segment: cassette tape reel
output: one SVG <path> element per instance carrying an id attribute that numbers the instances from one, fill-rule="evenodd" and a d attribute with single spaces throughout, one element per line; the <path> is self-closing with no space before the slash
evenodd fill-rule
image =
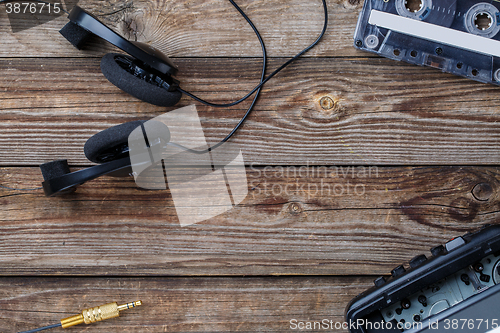
<path id="1" fill-rule="evenodd" d="M 354 38 L 356 47 L 363 50 L 372 52 L 388 58 L 419 65 L 437 68 L 445 72 L 451 73 L 482 82 L 500 85 L 500 2 L 495 1 L 483 2 L 471 0 L 366 0 L 358 20 Z"/>

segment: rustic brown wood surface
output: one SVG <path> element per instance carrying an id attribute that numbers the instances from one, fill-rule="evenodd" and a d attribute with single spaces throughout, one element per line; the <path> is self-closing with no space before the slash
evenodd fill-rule
<path id="1" fill-rule="evenodd" d="M 75 314 L 84 309 L 112 301 L 125 302 L 141 299 L 144 304 L 140 307 L 122 312 L 119 318 L 80 328 L 83 332 L 250 332 L 289 332 L 294 319 L 298 322 L 309 322 L 327 320 L 329 325 L 343 322 L 343 307 L 354 296 L 372 283 L 368 277 L 331 277 L 303 277 L 213 278 L 101 278 L 0 278 L 0 327 L 10 327 L 14 330 L 26 330 L 41 324 L 48 325 Z M 343 329 L 327 331 L 348 332 Z M 69 331 L 79 332 L 76 327 Z"/>
<path id="2" fill-rule="evenodd" d="M 349 164 L 359 165 L 434 164 L 497 164 L 500 159 L 500 114 L 495 101 L 500 100 L 500 90 L 494 86 L 477 83 L 435 71 L 386 60 L 365 58 L 355 59 L 322 58 L 301 60 L 269 83 L 252 115 L 233 140 L 244 148 L 246 162 L 264 165 Z M 0 59 L 0 72 L 5 79 L 0 82 L 3 111 L 0 117 L 0 163 L 4 165 L 36 165 L 55 159 L 68 158 L 71 164 L 83 165 L 87 164 L 82 148 L 87 138 L 103 129 L 126 121 L 151 118 L 164 113 L 167 109 L 142 103 L 111 85 L 101 73 L 98 59 L 8 59 Z M 244 94 L 259 81 L 260 60 L 222 59 L 178 59 L 182 87 L 213 101 L 229 102 Z M 211 142 L 216 142 L 228 133 L 244 113 L 248 103 L 228 109 L 198 107 L 205 132 Z M 319 102 L 324 96 L 332 98 L 334 106 L 324 111 Z M 185 96 L 177 106 L 191 105 L 193 101 Z M 272 59 L 270 68 L 276 68 L 285 59 Z"/>
<path id="3" fill-rule="evenodd" d="M 356 0 L 328 1 L 330 25 L 323 41 L 307 55 L 266 84 L 253 114 L 232 140 L 241 146 L 247 166 L 249 196 L 235 209 L 203 222 L 181 228 L 169 191 L 149 191 L 138 189 L 132 180 L 104 177 L 81 186 L 76 193 L 64 197 L 46 198 L 41 190 L 17 191 L 5 188 L 38 188 L 42 179 L 38 164 L 65 157 L 75 169 L 92 165 L 83 155 L 83 145 L 90 136 L 106 128 L 126 121 L 152 118 L 179 107 L 196 103 L 208 142 L 218 142 L 234 125 L 245 111 L 248 103 L 225 109 L 206 107 L 184 96 L 176 107 L 162 108 L 142 103 L 111 85 L 99 71 L 100 56 L 117 49 L 94 39 L 85 51 L 76 50 L 57 32 L 68 20 L 63 16 L 30 30 L 12 32 L 4 7 L 0 4 L 0 176 L 0 196 L 0 332 L 16 332 L 54 323 L 83 309 L 112 301 L 125 302 L 142 299 L 143 307 L 127 311 L 118 319 L 73 330 L 77 332 L 293 332 L 289 320 L 341 322 L 347 301 L 370 286 L 374 278 L 434 246 L 487 223 L 500 223 L 500 133 L 499 88 L 416 66 L 407 65 L 354 50 L 352 38 L 362 3 Z M 229 102 L 246 93 L 258 82 L 261 66 L 261 51 L 252 30 L 227 1 L 182 0 L 84 1 L 78 3 L 129 39 L 150 43 L 172 57 L 179 68 L 181 87 L 212 101 Z M 269 54 L 268 73 L 315 39 L 323 24 L 321 1 L 237 0 L 262 33 Z"/>
<path id="4" fill-rule="evenodd" d="M 124 36 L 132 40 L 147 42 L 172 57 L 261 57 L 262 53 L 257 38 L 247 23 L 228 1 L 208 0 L 200 0 L 188 1 L 184 0 L 166 1 L 152 0 L 130 1 L 96 1 L 85 0 L 77 2 L 79 6 L 88 10 L 97 15 L 99 19 Z M 315 40 L 323 27 L 323 14 L 321 1 L 305 1 L 295 0 L 287 1 L 243 0 L 238 3 L 254 22 L 265 41 L 269 56 L 292 56 Z M 64 15 L 35 29 L 12 33 L 7 16 L 3 9 L 0 15 L 1 24 L 0 31 L 4 38 L 0 55 L 4 57 L 84 57 L 102 55 L 113 48 L 100 41 L 93 41 L 84 53 L 68 46 L 68 42 L 57 32 L 67 23 Z M 352 47 L 352 36 L 356 25 L 357 15 L 363 4 L 356 0 L 328 1 L 330 25 L 323 44 L 311 51 L 307 56 L 352 56 L 357 53 Z"/>
<path id="5" fill-rule="evenodd" d="M 3 275 L 69 274 L 82 275 L 270 275 L 288 274 L 299 275 L 317 274 L 366 275 L 387 273 L 400 261 L 408 260 L 413 256 L 483 223 L 494 223 L 500 219 L 500 169 L 485 167 L 370 167 L 345 167 L 336 168 L 298 167 L 249 168 L 247 176 L 251 190 L 246 199 L 236 208 L 206 221 L 181 228 L 177 219 L 169 191 L 150 191 L 137 189 L 132 179 L 128 180 L 104 178 L 85 184 L 75 193 L 62 198 L 46 198 L 40 192 L 18 193 L 14 191 L 2 191 L 3 214 L 0 241 L 7 250 L 0 258 Z M 38 186 L 39 171 L 34 168 L 3 168 L 3 183 L 10 187 Z M 491 191 L 487 198 L 476 198 L 471 191 L 479 184 L 488 184 Z"/>

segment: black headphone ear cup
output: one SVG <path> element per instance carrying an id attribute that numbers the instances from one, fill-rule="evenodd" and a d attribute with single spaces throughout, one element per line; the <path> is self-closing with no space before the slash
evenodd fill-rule
<path id="1" fill-rule="evenodd" d="M 132 62 L 134 58 L 121 54 L 110 53 L 105 55 L 101 61 L 101 70 L 105 77 L 113 84 L 122 90 L 143 101 L 158 106 L 173 106 L 179 101 L 182 95 L 179 91 L 175 91 L 171 92 L 167 90 L 134 75 L 119 64 L 120 61 L 123 64 Z"/>
<path id="2" fill-rule="evenodd" d="M 93 34 L 75 23 L 70 21 L 59 31 L 66 39 L 78 49 L 82 49 L 85 43 L 91 38 Z"/>
<path id="3" fill-rule="evenodd" d="M 51 182 L 53 181 L 57 183 L 59 178 L 71 173 L 67 160 L 58 160 L 42 164 L 40 167 L 44 181 L 43 186 L 46 194 L 51 196 L 56 195 L 60 195 L 70 193 L 75 191 L 77 184 L 68 187 L 59 191 L 48 194 L 46 186 L 50 189 L 51 187 Z"/>
<path id="4" fill-rule="evenodd" d="M 70 170 L 66 159 L 63 160 L 58 160 L 42 164 L 40 167 L 44 180 L 46 181 L 60 177 L 70 173 Z"/>
<path id="5" fill-rule="evenodd" d="M 86 157 L 91 161 L 97 163 L 103 163 L 122 158 L 128 156 L 129 149 L 128 144 L 128 137 L 132 131 L 143 124 L 147 120 L 140 120 L 138 121 L 133 121 L 114 126 L 100 132 L 88 139 L 84 146 L 84 152 Z"/>

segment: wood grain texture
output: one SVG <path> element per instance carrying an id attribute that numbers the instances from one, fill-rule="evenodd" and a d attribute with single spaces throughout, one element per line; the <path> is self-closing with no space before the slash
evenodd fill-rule
<path id="1" fill-rule="evenodd" d="M 333 322 L 344 322 L 343 311 L 349 300 L 372 284 L 373 278 L 311 277 L 269 277 L 265 278 L 82 278 L 75 279 L 61 278 L 0 278 L 0 324 L 2 332 L 14 332 L 31 329 L 56 322 L 65 317 L 73 315 L 86 308 L 114 301 L 125 302 L 141 299 L 144 304 L 140 307 L 122 312 L 119 318 L 73 329 L 91 332 L 232 332 L 290 332 L 290 320 L 295 319 L 299 321 L 319 321 L 326 319 Z M 328 332 L 348 332 L 334 329 Z"/>
<path id="2" fill-rule="evenodd" d="M 498 164 L 500 160 L 500 114 L 495 101 L 500 99 L 500 90 L 492 85 L 481 84 L 436 71 L 379 59 L 304 59 L 283 72 L 266 86 L 253 113 L 232 141 L 241 145 L 247 162 L 265 165 L 342 165 L 453 164 Z M 11 59 L 0 59 L 0 119 L 0 165 L 37 165 L 54 159 L 69 158 L 70 164 L 89 165 L 82 152 L 85 141 L 100 130 L 127 121 L 154 117 L 174 108 L 155 107 L 139 101 L 110 84 L 100 72 L 98 59 Z M 259 60 L 221 59 L 179 59 L 181 86 L 211 101 L 229 102 L 244 94 L 256 84 L 260 66 Z M 244 112 L 248 102 L 229 109 L 211 108 L 197 105 L 207 139 L 215 143 L 229 132 Z M 318 103 L 325 95 L 335 101 L 332 109 L 324 110 Z M 189 97 L 183 97 L 178 107 L 194 103 Z M 270 61 L 270 68 L 276 68 L 283 59 Z"/>
<path id="3" fill-rule="evenodd" d="M 125 302 L 141 299 L 145 306 L 123 313 L 121 318 L 82 328 L 86 332 L 290 332 L 290 320 L 341 322 L 348 300 L 372 285 L 374 275 L 387 274 L 391 269 L 436 245 L 488 223 L 500 223 L 500 117 L 498 88 L 432 70 L 381 58 L 354 49 L 352 39 L 362 2 L 355 0 L 328 0 L 330 24 L 322 43 L 267 84 L 252 115 L 232 140 L 242 147 L 247 167 L 249 196 L 233 210 L 199 223 L 181 228 L 170 192 L 139 190 L 131 179 L 102 178 L 82 185 L 77 192 L 65 197 L 47 198 L 39 191 L 18 191 L 0 188 L 0 333 L 24 330 L 50 324 L 83 309 L 112 301 Z M 37 164 L 67 157 L 71 165 L 87 166 L 82 147 L 89 137 L 105 128 L 127 121 L 153 118 L 175 108 L 155 107 L 139 101 L 112 86 L 99 71 L 100 56 L 116 49 L 102 41 L 92 40 L 84 51 L 75 50 L 58 32 L 68 20 L 63 16 L 36 28 L 12 33 L 4 5 L 0 5 L 0 162 L 0 186 L 19 188 L 40 187 L 41 176 Z M 260 47 L 249 26 L 226 0 L 182 0 L 94 1 L 84 0 L 78 3 L 128 39 L 149 43 L 172 57 L 180 69 L 178 77 L 184 88 L 210 101 L 229 102 L 249 91 L 257 82 L 261 65 Z M 321 0 L 236 0 L 259 28 L 270 56 L 268 73 L 315 39 L 323 24 Z M 248 102 L 226 110 L 196 105 L 209 142 L 217 142 L 229 132 L 248 106 Z M 322 97 L 331 98 L 332 107 L 324 110 L 319 103 Z M 184 96 L 177 108 L 194 103 Z"/>
<path id="4" fill-rule="evenodd" d="M 60 198 L 46 198 L 40 191 L 22 192 L 0 189 L 0 242 L 2 250 L 0 257 L 1 275 L 31 275 L 35 274 L 76 275 L 291 275 L 369 275 L 386 273 L 395 266 L 432 247 L 487 223 L 500 223 L 500 169 L 483 167 L 400 167 L 371 169 L 363 168 L 273 168 L 250 168 L 247 175 L 250 191 L 246 199 L 234 209 L 203 222 L 183 227 L 179 225 L 169 191 L 150 191 L 137 189 L 133 181 L 104 177 L 80 187 L 76 193 Z M 5 187 L 36 187 L 41 176 L 35 168 L 2 168 L 0 181 Z M 478 199 L 471 193 L 477 184 L 488 184 L 490 190 Z"/>
<path id="5" fill-rule="evenodd" d="M 261 49 L 256 36 L 248 24 L 227 0 L 222 0 L 123 1 L 95 1 L 85 0 L 78 2 L 79 6 L 97 15 L 99 19 L 126 38 L 149 43 L 171 57 L 262 57 Z M 285 2 L 276 0 L 241 0 L 237 2 L 252 20 L 263 37 L 269 56 L 293 56 L 314 41 L 322 30 L 324 18 L 321 0 L 307 1 L 294 0 Z M 16 33 L 12 32 L 4 6 L 0 5 L 0 33 L 2 37 L 0 52 L 0 57 L 77 57 L 100 56 L 113 49 L 108 43 L 98 39 L 92 40 L 84 51 L 77 50 L 64 38 L 58 32 L 68 21 L 65 15 L 43 25 Z M 358 14 L 363 4 L 356 0 L 336 0 L 328 1 L 330 26 L 324 39 L 318 47 L 310 51 L 306 56 L 350 56 L 360 53 L 353 48 L 353 37 Z"/>

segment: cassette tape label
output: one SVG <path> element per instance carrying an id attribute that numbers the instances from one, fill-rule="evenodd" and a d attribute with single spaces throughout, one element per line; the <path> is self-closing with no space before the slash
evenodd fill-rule
<path id="1" fill-rule="evenodd" d="M 437 68 L 443 71 L 463 76 L 486 83 L 500 84 L 500 33 L 500 4 L 496 2 L 482 2 L 471 0 L 366 0 L 358 21 L 355 34 L 355 46 L 360 49 L 376 53 L 382 56 L 419 65 Z"/>

